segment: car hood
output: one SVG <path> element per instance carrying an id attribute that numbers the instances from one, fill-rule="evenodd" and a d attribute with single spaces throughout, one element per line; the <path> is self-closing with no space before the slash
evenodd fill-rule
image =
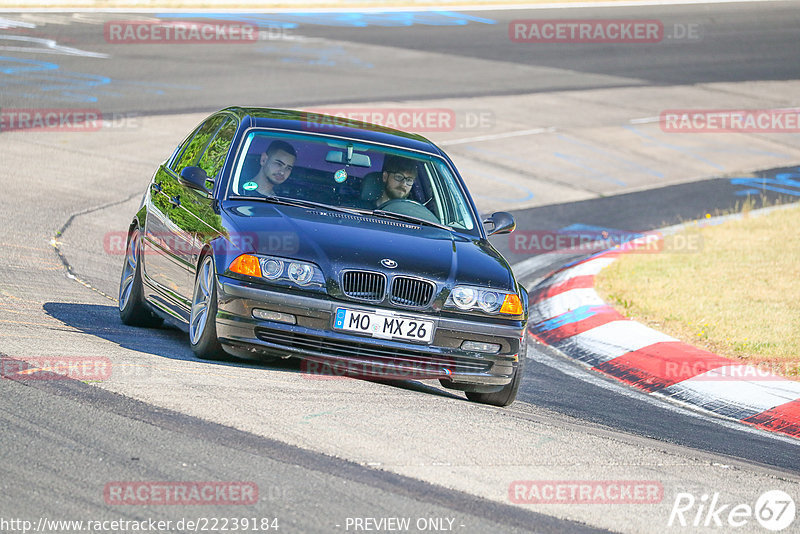
<path id="1" fill-rule="evenodd" d="M 458 234 L 442 229 L 369 216 L 353 215 L 339 212 L 274 204 L 237 202 L 229 205 L 224 209 L 224 217 L 234 239 L 239 238 L 242 251 L 309 261 L 318 264 L 329 277 L 336 277 L 342 269 L 362 269 L 424 277 L 451 285 L 455 283 L 485 286 L 512 291 L 516 290 L 510 268 L 504 258 L 485 240 Z M 396 262 L 395 269 L 389 269 L 380 262 L 385 259 Z"/>

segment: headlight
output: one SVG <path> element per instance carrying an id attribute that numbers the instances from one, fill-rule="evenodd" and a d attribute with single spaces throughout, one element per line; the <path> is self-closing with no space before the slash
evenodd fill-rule
<path id="1" fill-rule="evenodd" d="M 451 294 L 452 302 L 459 308 L 463 310 L 467 310 L 473 307 L 477 299 L 477 292 L 472 288 L 461 286 L 456 286 Z"/>
<path id="2" fill-rule="evenodd" d="M 524 312 L 522 304 L 517 294 L 480 287 L 459 285 L 454 287 L 446 302 L 445 307 L 457 308 L 464 311 L 481 311 L 488 314 L 520 315 Z"/>
<path id="3" fill-rule="evenodd" d="M 295 262 L 291 262 L 288 268 L 288 273 L 289 279 L 299 285 L 304 286 L 311 282 L 314 272 L 312 265 Z"/>
<path id="4" fill-rule="evenodd" d="M 320 268 L 313 263 L 305 262 L 270 256 L 257 256 L 249 254 L 243 254 L 235 259 L 229 266 L 229 271 L 235 273 L 262 279 L 282 285 L 290 285 L 321 288 L 325 288 L 325 278 Z"/>
<path id="5" fill-rule="evenodd" d="M 493 291 L 484 291 L 480 294 L 480 298 L 478 303 L 480 308 L 487 313 L 496 313 L 500 309 L 502 302 L 500 294 Z"/>
<path id="6" fill-rule="evenodd" d="M 265 258 L 261 260 L 261 266 L 263 277 L 272 280 L 279 278 L 283 272 L 283 263 L 281 260 L 272 258 Z"/>

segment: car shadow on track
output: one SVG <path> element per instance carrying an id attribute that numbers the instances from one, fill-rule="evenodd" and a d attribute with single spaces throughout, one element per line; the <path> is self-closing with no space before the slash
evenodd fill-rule
<path id="1" fill-rule="evenodd" d="M 160 328 L 142 328 L 126 326 L 120 322 L 118 309 L 114 306 L 106 306 L 91 304 L 56 302 L 48 302 L 43 305 L 44 311 L 53 318 L 88 335 L 109 341 L 123 348 L 174 360 L 199 362 L 215 366 L 260 368 L 282 372 L 308 374 L 303 369 L 299 359 L 293 358 L 267 362 L 238 358 L 231 356 L 227 360 L 211 361 L 198 359 L 191 350 L 186 333 L 166 323 Z M 347 377 L 341 376 L 318 377 L 309 375 L 311 379 L 318 379 L 322 384 L 328 380 L 345 379 L 361 380 L 383 384 L 400 389 L 421 392 L 446 397 L 464 399 L 458 395 L 422 382 L 413 380 L 397 380 Z"/>

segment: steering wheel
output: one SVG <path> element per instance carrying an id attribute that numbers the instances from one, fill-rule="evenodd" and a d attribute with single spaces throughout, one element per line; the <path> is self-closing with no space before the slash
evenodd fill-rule
<path id="1" fill-rule="evenodd" d="M 391 199 L 376 208 L 387 211 L 391 211 L 386 207 L 393 207 L 401 209 L 403 204 L 424 207 L 421 203 L 410 199 Z"/>
<path id="2" fill-rule="evenodd" d="M 403 215 L 408 215 L 432 222 L 441 224 L 438 218 L 428 209 L 422 204 L 416 201 L 409 199 L 392 199 L 378 206 L 378 209 Z"/>

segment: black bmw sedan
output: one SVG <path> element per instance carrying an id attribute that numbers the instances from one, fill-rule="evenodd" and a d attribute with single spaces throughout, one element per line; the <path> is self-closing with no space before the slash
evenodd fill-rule
<path id="1" fill-rule="evenodd" d="M 524 370 L 528 305 L 526 290 L 518 284 L 507 261 L 487 242 L 487 235 L 513 231 L 513 217 L 500 211 L 483 222 L 454 164 L 437 146 L 420 136 L 357 121 L 296 111 L 255 108 L 227 108 L 205 119 L 156 171 L 130 225 L 119 295 L 120 316 L 125 325 L 150 326 L 167 319 L 188 331 L 190 343 L 198 358 L 219 359 L 229 355 L 265 359 L 299 357 L 306 371 L 383 379 L 438 379 L 444 387 L 465 391 L 469 400 L 501 406 L 513 403 Z"/>

